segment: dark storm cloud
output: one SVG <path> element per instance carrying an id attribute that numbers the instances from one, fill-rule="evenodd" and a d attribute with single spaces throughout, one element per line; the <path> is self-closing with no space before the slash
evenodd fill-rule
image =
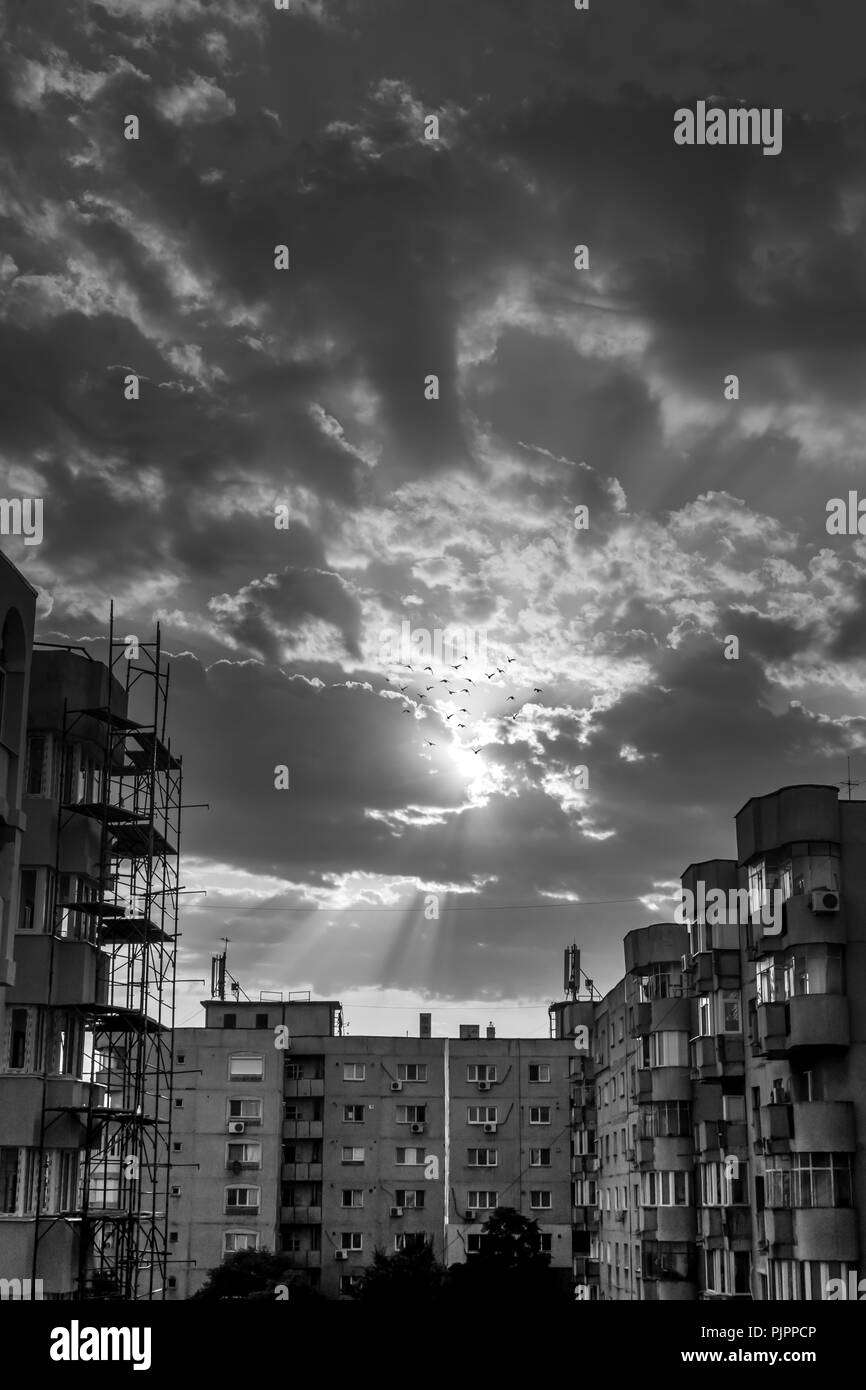
<path id="1" fill-rule="evenodd" d="M 600 981 L 619 973 L 622 931 L 648 920 L 644 906 L 547 910 L 544 895 L 644 899 L 691 860 L 731 851 L 731 814 L 748 797 L 788 780 L 833 780 L 858 739 L 864 563 L 855 539 L 826 536 L 825 501 L 854 485 L 866 444 L 859 407 L 864 363 L 863 90 L 853 3 L 811 6 L 629 2 L 579 15 L 566 2 L 310 3 L 285 20 L 262 6 L 182 0 L 60 6 L 36 0 L 6 17 L 15 39 L 0 86 L 6 156 L 0 264 L 3 446 L 8 477 L 42 480 L 46 504 L 45 544 L 9 550 L 41 588 L 54 634 L 94 638 L 113 591 L 125 631 L 144 631 L 158 610 L 174 652 L 172 736 L 184 753 L 189 797 L 213 809 L 189 825 L 184 848 L 200 862 L 285 883 L 311 914 L 259 914 L 237 888 L 243 968 L 299 973 L 324 994 L 349 984 L 546 994 L 552 953 L 578 930 Z M 405 619 L 422 629 L 475 624 L 517 668 L 472 696 L 471 739 L 483 752 L 454 759 L 446 705 L 424 716 L 386 688 L 376 633 Z M 673 145 L 672 110 L 709 95 L 786 108 L 783 155 Z M 349 898 L 399 883 L 400 912 L 331 921 L 311 906 L 350 876 Z M 424 887 L 441 884 L 452 905 L 498 902 L 503 910 L 423 916 Z M 199 907 L 186 942 L 206 954 L 224 919 Z M 510 689 L 529 705 L 522 726 L 505 720 Z M 441 144 L 423 141 L 425 114 L 441 117 Z M 722 401 L 726 373 L 741 375 L 740 402 Z M 141 400 L 123 400 L 126 372 L 141 374 Z M 120 138 L 128 112 L 141 118 L 139 142 Z M 740 661 L 723 659 L 725 633 L 741 637 Z M 291 271 L 274 271 L 275 244 L 290 246 Z M 591 270 L 574 271 L 573 247 L 590 246 Z M 573 529 L 575 505 L 590 506 L 590 531 Z M 424 400 L 424 377 L 439 376 L 440 401 Z M 290 766 L 290 792 L 272 786 L 279 763 Z M 292 511 L 288 533 L 273 526 L 279 503 Z M 575 788 L 577 766 L 590 767 L 590 791 Z"/>

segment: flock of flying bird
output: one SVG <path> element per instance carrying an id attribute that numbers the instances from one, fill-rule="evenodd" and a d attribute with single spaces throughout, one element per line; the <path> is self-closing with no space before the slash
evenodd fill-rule
<path id="1" fill-rule="evenodd" d="M 468 676 L 461 677 L 456 674 L 433 682 L 417 693 L 417 700 L 413 706 L 409 683 L 397 687 L 406 702 L 402 713 L 412 715 L 415 709 L 422 708 L 421 702 L 426 701 L 424 708 L 431 709 L 430 694 L 439 686 L 445 686 L 445 693 L 449 696 L 460 694 L 471 695 L 484 687 Z M 422 681 L 427 672 L 433 677 L 435 673 L 430 665 L 425 666 L 418 671 L 409 663 L 401 663 L 402 667 L 411 672 Z M 493 680 L 495 676 L 507 674 L 507 667 L 517 659 L 509 656 L 506 660 L 506 667 L 496 667 L 485 675 L 488 681 Z M 469 707 L 461 707 L 444 716 L 447 725 L 459 715 L 470 716 Z M 502 716 L 515 721 L 520 717 L 520 709 L 513 712 L 502 711 Z M 450 663 L 450 669 L 456 673 L 466 664 L 465 658 L 463 662 Z M 424 746 L 437 747 L 435 741 L 429 739 L 424 741 Z M 533 687 L 531 693 L 541 695 L 544 691 L 539 687 Z M 506 697 L 505 703 L 516 702 L 516 698 L 513 694 Z M 466 722 L 458 722 L 455 727 L 462 730 L 467 727 Z M 469 749 L 476 755 L 482 751 L 481 746 Z M 468 683 L 458 689 L 461 679 Z M 393 676 L 389 680 L 400 680 Z"/>

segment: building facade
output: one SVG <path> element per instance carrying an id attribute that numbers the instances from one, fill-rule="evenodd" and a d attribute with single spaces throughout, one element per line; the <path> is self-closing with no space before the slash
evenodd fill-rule
<path id="1" fill-rule="evenodd" d="M 572 1275 L 569 1077 L 574 1048 L 569 1040 L 500 1038 L 464 1027 L 462 1038 L 340 1037 L 338 1003 L 228 1003 L 219 1000 L 206 1003 L 206 1027 L 178 1030 L 175 1040 L 176 1085 L 170 1240 L 174 1252 L 173 1291 L 186 1298 L 205 1282 L 208 1270 L 238 1248 L 281 1249 L 326 1297 L 346 1296 L 377 1248 L 389 1253 L 426 1241 L 443 1263 L 461 1262 L 478 1250 L 484 1221 L 499 1206 L 513 1207 L 539 1222 L 544 1246 L 565 1281 Z"/>
<path id="2" fill-rule="evenodd" d="M 749 801 L 736 816 L 737 858 L 690 865 L 682 877 L 684 921 L 633 931 L 624 938 L 626 976 L 587 1015 L 586 1005 L 562 1004 L 551 1008 L 557 1036 L 571 1036 L 582 1023 L 588 1034 L 587 1078 L 572 1099 L 576 1273 L 581 1297 L 612 1299 L 823 1299 L 856 1285 L 866 1239 L 866 802 L 843 801 L 834 786 L 791 786 Z"/>

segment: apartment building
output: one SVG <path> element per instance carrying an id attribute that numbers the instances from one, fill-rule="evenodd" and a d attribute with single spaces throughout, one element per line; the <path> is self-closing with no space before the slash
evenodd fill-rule
<path id="1" fill-rule="evenodd" d="M 559 1003 L 550 1009 L 557 1037 L 571 1037 L 582 1023 L 589 1033 L 585 1083 L 572 1094 L 575 1272 L 580 1297 L 655 1300 L 752 1298 L 790 1300 L 826 1298 L 830 1281 L 857 1276 L 866 1238 L 866 969 L 866 802 L 841 800 L 836 786 L 791 786 L 749 801 L 736 816 L 737 857 L 689 865 L 682 877 L 686 920 L 633 931 L 624 938 L 625 976 L 588 1014 L 586 1004 Z"/>
<path id="2" fill-rule="evenodd" d="M 39 1281 L 45 1298 L 61 1298 L 115 1292 L 130 1298 L 158 1296 L 164 1268 L 171 1074 L 158 1058 L 170 1059 L 171 965 L 176 917 L 176 847 L 165 840 L 179 808 L 179 764 L 156 732 L 164 708 L 158 698 L 153 728 L 128 717 L 129 687 L 153 666 L 147 655 L 133 671 L 110 632 L 107 664 L 78 647 L 41 644 L 32 654 L 25 734 L 18 747 L 26 824 L 20 844 L 12 950 L 14 974 L 6 986 L 5 1017 L 0 1035 L 0 1278 Z M 172 787 L 168 803 L 159 798 L 166 785 Z"/>
<path id="3" fill-rule="evenodd" d="M 171 1186 L 171 1289 L 176 1297 L 189 1297 L 226 1255 L 243 1248 L 280 1250 L 328 1297 L 346 1296 L 377 1248 L 389 1253 L 426 1241 L 441 1262 L 461 1262 L 480 1249 L 483 1223 L 497 1206 L 512 1206 L 538 1222 L 553 1265 L 569 1280 L 572 1268 L 569 1099 L 572 1046 L 568 1040 L 495 1038 L 493 1031 L 463 1025 L 460 1038 L 341 1036 L 339 1004 L 332 1002 L 243 1003 L 213 1000 L 206 1002 L 206 1026 L 179 1030 L 175 1038 L 176 1087 Z"/>
<path id="4" fill-rule="evenodd" d="M 18 917 L 20 856 L 26 821 L 23 802 L 24 768 L 26 745 L 26 725 L 35 616 L 36 591 L 0 551 L 0 1045 L 5 1042 L 10 1022 L 7 1012 L 7 996 L 15 981 L 15 933 Z"/>

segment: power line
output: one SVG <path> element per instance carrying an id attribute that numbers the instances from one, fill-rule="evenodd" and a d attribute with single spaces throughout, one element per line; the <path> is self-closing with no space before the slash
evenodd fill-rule
<path id="1" fill-rule="evenodd" d="M 643 902 L 643 897 L 582 901 L 563 903 L 501 904 L 481 904 L 469 906 L 444 906 L 439 908 L 440 912 L 508 911 L 512 910 L 531 911 L 554 909 L 570 909 L 601 905 Z M 325 912 L 329 913 L 348 912 L 404 913 L 408 910 L 407 906 L 397 907 L 327 907 L 312 905 L 287 905 L 281 906 L 217 904 L 206 904 L 208 910 L 223 910 L 239 912 L 274 911 Z"/>

